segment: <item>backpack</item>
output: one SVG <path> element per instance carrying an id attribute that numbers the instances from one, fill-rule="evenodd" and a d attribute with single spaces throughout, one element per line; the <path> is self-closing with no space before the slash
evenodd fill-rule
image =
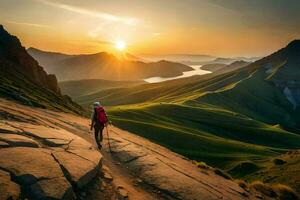
<path id="1" fill-rule="evenodd" d="M 99 122 L 102 124 L 104 124 L 108 122 L 108 119 L 103 107 L 101 106 L 99 106 L 95 108 L 97 116 L 98 123 Z"/>

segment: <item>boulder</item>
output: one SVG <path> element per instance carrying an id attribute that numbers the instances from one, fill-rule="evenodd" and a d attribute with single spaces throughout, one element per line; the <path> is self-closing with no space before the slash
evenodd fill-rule
<path id="1" fill-rule="evenodd" d="M 128 199 L 128 192 L 124 187 L 120 185 L 120 186 L 117 187 L 117 189 L 118 199 L 123 200 L 124 199 Z"/>
<path id="2" fill-rule="evenodd" d="M 64 176 L 60 168 L 59 164 L 55 161 L 51 155 L 40 150 L 40 148 L 18 147 L 14 147 L 12 148 L 2 148 L 0 151 L 0 166 L 8 171 L 14 175 L 18 183 L 24 185 L 30 185 L 42 179 L 50 179 Z"/>
<path id="3" fill-rule="evenodd" d="M 78 138 L 75 139 L 70 142 L 68 150 L 69 148 L 69 150 L 84 149 L 93 149 L 93 148 L 92 144 L 83 139 L 78 137 Z"/>
<path id="4" fill-rule="evenodd" d="M 60 151 L 56 152 L 51 153 L 64 169 L 65 175 L 70 182 L 74 184 L 79 188 L 83 187 L 93 179 L 98 173 L 100 168 L 99 166 L 99 162 L 98 164 L 94 163 L 87 159 L 78 155 L 64 151 Z"/>
<path id="5" fill-rule="evenodd" d="M 70 149 L 72 150 L 68 150 L 68 152 L 75 154 L 94 163 L 95 165 L 102 166 L 102 156 L 98 151 L 86 149 Z"/>
<path id="6" fill-rule="evenodd" d="M 52 128 L 40 125 L 36 125 L 26 124 L 26 126 L 22 126 L 22 130 L 27 134 L 32 136 L 33 137 L 43 139 L 54 139 L 54 138 L 67 140 L 69 141 L 78 137 L 63 129 L 56 128 Z"/>
<path id="7" fill-rule="evenodd" d="M 74 199 L 75 197 L 71 184 L 63 177 L 57 177 L 59 178 L 47 179 L 41 180 L 37 182 L 30 186 L 30 192 L 35 198 L 40 199 L 58 199 L 63 200 Z"/>
<path id="8" fill-rule="evenodd" d="M 53 139 L 45 139 L 45 143 L 49 146 L 54 147 L 59 147 L 64 145 L 68 145 L 70 142 L 70 140 L 62 139 L 55 138 Z"/>

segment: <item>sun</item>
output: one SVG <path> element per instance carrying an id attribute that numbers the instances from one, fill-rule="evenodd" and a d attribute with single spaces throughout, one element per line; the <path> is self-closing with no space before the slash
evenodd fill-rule
<path id="1" fill-rule="evenodd" d="M 120 40 L 119 40 L 115 42 L 115 48 L 120 51 L 121 51 L 125 50 L 127 45 L 126 44 L 124 41 Z"/>

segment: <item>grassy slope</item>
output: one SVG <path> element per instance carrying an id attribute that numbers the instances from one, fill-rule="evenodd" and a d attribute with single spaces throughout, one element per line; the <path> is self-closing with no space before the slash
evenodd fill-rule
<path id="1" fill-rule="evenodd" d="M 257 180 L 260 180 L 267 183 L 283 183 L 287 184 L 293 188 L 300 194 L 299 168 L 300 170 L 300 150 L 296 151 L 290 151 L 284 154 L 278 156 L 257 161 L 256 163 L 249 161 L 243 162 L 239 162 L 228 171 L 233 177 L 246 180 L 250 182 Z M 276 162 L 277 159 L 281 162 Z"/>
<path id="2" fill-rule="evenodd" d="M 109 113 L 115 124 L 123 128 L 148 138 L 168 147 L 177 152 L 197 160 L 202 160 L 216 166 L 225 168 L 232 165 L 232 161 L 253 160 L 267 157 L 276 154 L 289 148 L 299 148 L 300 137 L 296 135 L 283 130 L 278 126 L 274 126 L 263 123 L 266 116 L 259 113 L 250 113 L 250 108 L 246 109 L 244 106 L 234 107 L 235 105 L 227 104 L 231 100 L 218 95 L 231 91 L 240 92 L 244 86 L 244 80 L 250 84 L 257 79 L 252 80 L 251 77 L 256 77 L 258 72 L 252 68 L 247 71 L 239 71 L 226 74 L 215 77 L 209 76 L 198 78 L 179 80 L 157 84 L 150 84 L 124 88 L 109 89 L 98 93 L 97 97 L 101 96 L 101 101 L 107 105 L 114 105 L 110 108 Z M 270 100 L 247 95 L 246 98 L 251 99 L 256 99 L 255 105 L 259 105 Z M 275 113 L 281 112 L 280 107 L 272 110 L 272 101 L 267 107 Z M 261 90 L 274 88 L 267 82 Z M 215 102 L 206 100 L 213 94 L 216 95 Z M 257 120 L 250 119 L 248 114 L 252 116 Z M 288 103 L 282 99 L 283 102 Z M 126 104 L 122 106 L 119 104 Z"/>
<path id="3" fill-rule="evenodd" d="M 276 127 L 265 124 L 235 113 L 205 105 L 197 106 L 188 106 L 180 104 L 153 104 L 150 106 L 139 106 L 137 105 L 114 108 L 109 111 L 110 116 L 116 125 L 150 139 L 192 159 L 204 161 L 214 166 L 225 168 L 235 162 L 245 160 L 253 160 L 260 159 L 277 154 L 277 153 L 289 148 L 299 148 L 300 137 Z"/>
<path id="4" fill-rule="evenodd" d="M 63 94 L 67 94 L 71 96 L 74 100 L 83 105 L 85 105 L 85 101 L 89 103 L 97 99 L 98 95 L 94 95 L 101 91 L 107 89 L 122 87 L 126 87 L 138 85 L 143 83 L 143 81 L 113 81 L 98 79 L 86 79 L 88 80 L 83 80 L 69 81 L 59 82 L 59 85 Z"/>
<path id="5" fill-rule="evenodd" d="M 42 108 L 46 108 L 65 112 L 69 112 L 78 114 L 82 115 L 86 115 L 88 113 L 77 104 L 72 101 L 69 97 L 65 96 L 61 96 L 45 88 L 38 86 L 27 79 L 21 74 L 17 72 L 12 73 L 8 73 L 3 71 L 0 75 L 0 83 L 1 81 L 0 90 L 0 97 L 7 99 L 16 101 L 23 104 Z"/>

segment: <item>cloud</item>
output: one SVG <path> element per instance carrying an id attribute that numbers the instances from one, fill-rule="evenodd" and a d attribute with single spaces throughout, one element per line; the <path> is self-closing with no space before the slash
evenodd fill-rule
<path id="1" fill-rule="evenodd" d="M 80 14 L 98 18 L 108 21 L 113 22 L 120 22 L 129 25 L 136 25 L 138 22 L 138 20 L 134 18 L 124 17 L 122 17 L 118 16 L 103 12 L 97 11 L 93 11 L 78 7 L 71 5 L 55 2 L 54 2 L 50 0 L 35 0 L 37 1 L 45 4 L 48 5 L 62 9 L 72 12 Z"/>
<path id="2" fill-rule="evenodd" d="M 10 21 L 6 21 L 6 23 L 13 24 L 22 25 L 35 27 L 42 28 L 52 28 L 50 26 L 42 24 L 30 23 L 24 22 Z"/>

